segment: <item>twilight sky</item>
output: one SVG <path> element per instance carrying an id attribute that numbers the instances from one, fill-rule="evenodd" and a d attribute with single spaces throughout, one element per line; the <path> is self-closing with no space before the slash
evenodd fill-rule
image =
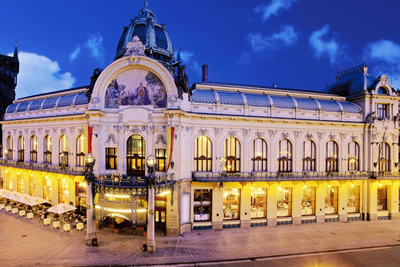
<path id="1" fill-rule="evenodd" d="M 342 70 L 362 63 L 363 55 L 369 68 L 369 75 L 376 76 L 385 73 L 396 89 L 400 87 L 400 40 L 398 15 L 400 11 L 400 1 L 388 0 L 373 1 L 367 0 L 205 0 L 198 1 L 183 0 L 148 0 L 149 7 L 155 13 L 158 23 L 165 23 L 175 51 L 182 49 L 181 56 L 186 65 L 190 84 L 201 81 L 201 65 L 209 64 L 209 81 L 271 86 L 274 82 L 278 87 L 319 91 L 335 81 L 338 65 Z M 112 62 L 123 27 L 128 25 L 145 3 L 140 0 L 71 0 L 67 1 L 55 0 L 15 0 L 0 2 L 0 54 L 13 53 L 16 40 L 19 52 L 20 72 L 18 77 L 17 98 L 52 91 L 87 85 L 95 68 L 104 68 Z"/>

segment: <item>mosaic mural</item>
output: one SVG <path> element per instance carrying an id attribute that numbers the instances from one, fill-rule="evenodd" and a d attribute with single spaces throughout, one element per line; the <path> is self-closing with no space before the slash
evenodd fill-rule
<path id="1" fill-rule="evenodd" d="M 123 72 L 115 77 L 108 86 L 105 96 L 105 108 L 119 108 L 119 106 L 153 105 L 154 108 L 165 108 L 167 105 L 167 97 L 166 90 L 163 83 L 156 75 L 149 71 L 138 69 L 134 69 Z"/>

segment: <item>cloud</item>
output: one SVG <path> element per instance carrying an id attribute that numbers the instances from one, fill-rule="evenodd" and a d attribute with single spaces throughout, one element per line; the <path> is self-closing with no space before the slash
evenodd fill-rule
<path id="1" fill-rule="evenodd" d="M 90 51 L 90 56 L 94 58 L 100 62 L 101 64 L 104 60 L 104 47 L 102 43 L 103 43 L 103 37 L 98 33 L 94 34 L 91 34 L 85 45 L 85 47 L 89 49 Z"/>
<path id="2" fill-rule="evenodd" d="M 342 48 L 343 50 L 343 46 L 337 42 L 333 37 L 329 40 L 324 40 L 324 36 L 326 38 L 329 33 L 329 25 L 325 25 L 320 29 L 312 33 L 309 39 L 309 44 L 311 47 L 315 52 L 315 57 L 318 58 L 323 57 L 321 56 L 326 55 L 330 58 L 330 63 L 334 63 L 338 57 L 340 55 L 343 53 Z"/>
<path id="3" fill-rule="evenodd" d="M 79 44 L 76 49 L 70 54 L 70 62 L 74 61 L 78 56 L 81 50 L 81 48 Z"/>
<path id="4" fill-rule="evenodd" d="M 375 71 L 374 71 L 377 75 L 384 74 L 388 75 L 390 83 L 396 88 L 400 88 L 400 45 L 392 41 L 383 39 L 367 44 L 364 48 L 364 52 L 366 57 L 366 61 L 369 62 Z"/>
<path id="5" fill-rule="evenodd" d="M 261 13 L 262 15 L 262 21 L 264 22 L 269 19 L 272 15 L 277 16 L 280 10 L 286 10 L 290 9 L 291 5 L 299 0 L 273 0 L 268 4 L 257 6 L 254 10 L 255 13 Z"/>
<path id="6" fill-rule="evenodd" d="M 197 61 L 193 60 L 192 59 L 194 55 L 194 52 L 180 50 L 181 59 L 182 63 L 189 69 L 194 72 L 200 75 L 202 70 L 200 65 Z"/>
<path id="7" fill-rule="evenodd" d="M 185 51 L 180 51 L 180 54 L 182 63 L 190 62 L 190 61 L 194 54 L 193 52 Z"/>
<path id="8" fill-rule="evenodd" d="M 269 48 L 272 49 L 276 49 L 282 45 L 289 46 L 294 45 L 297 41 L 298 35 L 295 31 L 293 26 L 287 25 L 288 26 L 283 26 L 280 32 L 274 33 L 270 36 L 264 36 L 259 33 L 251 33 L 248 35 L 252 48 L 254 52 L 261 52 Z"/>
<path id="9" fill-rule="evenodd" d="M 59 90 L 71 88 L 76 80 L 69 72 L 62 73 L 57 61 L 53 61 L 45 56 L 39 55 L 34 53 L 24 52 L 20 51 L 18 55 L 20 63 L 20 68 L 16 90 L 17 98 Z M 9 55 L 12 56 L 11 52 Z"/>

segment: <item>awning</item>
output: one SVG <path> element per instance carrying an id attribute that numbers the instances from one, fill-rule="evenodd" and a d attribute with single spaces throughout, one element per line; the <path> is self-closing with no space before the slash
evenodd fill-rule
<path id="1" fill-rule="evenodd" d="M 61 203 L 52 207 L 47 210 L 49 212 L 60 214 L 77 209 L 74 206 L 62 203 Z"/>

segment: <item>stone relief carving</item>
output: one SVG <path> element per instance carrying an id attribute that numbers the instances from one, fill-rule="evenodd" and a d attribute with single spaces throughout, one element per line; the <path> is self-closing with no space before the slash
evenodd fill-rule
<path id="1" fill-rule="evenodd" d="M 36 133 L 36 131 L 35 130 L 31 130 L 31 135 L 35 135 Z"/>
<path id="2" fill-rule="evenodd" d="M 75 127 L 70 127 L 70 133 L 74 133 Z"/>
<path id="3" fill-rule="evenodd" d="M 78 131 L 79 134 L 83 134 L 84 130 L 83 132 L 83 128 L 79 128 Z"/>
<path id="4" fill-rule="evenodd" d="M 55 132 L 56 134 L 57 129 L 58 128 L 54 127 L 52 129 L 54 134 Z"/>
<path id="5" fill-rule="evenodd" d="M 222 133 L 223 129 L 221 128 L 214 128 L 214 131 L 217 136 L 220 136 Z"/>
<path id="6" fill-rule="evenodd" d="M 283 140 L 284 139 L 288 139 L 289 135 L 289 133 L 287 133 L 283 132 L 282 135 Z"/>
<path id="7" fill-rule="evenodd" d="M 310 140 L 313 138 L 313 135 L 309 133 L 307 133 L 306 136 L 307 139 Z"/>
<path id="8" fill-rule="evenodd" d="M 347 133 L 340 133 L 341 140 L 342 139 L 344 139 L 344 141 L 347 137 Z"/>
<path id="9" fill-rule="evenodd" d="M 135 126 L 131 127 L 127 126 L 128 129 L 134 134 L 138 134 L 140 131 L 139 127 Z"/>
<path id="10" fill-rule="evenodd" d="M 247 137 L 250 135 L 251 131 L 250 129 L 242 129 L 243 133 L 244 136 Z"/>
<path id="11" fill-rule="evenodd" d="M 228 132 L 229 136 L 233 137 L 234 136 L 237 134 L 237 131 L 233 130 L 229 130 Z"/>
<path id="12" fill-rule="evenodd" d="M 170 104 L 171 108 L 175 107 L 175 105 L 177 102 L 177 98 L 173 95 L 171 96 L 170 96 L 168 100 Z"/>
<path id="13" fill-rule="evenodd" d="M 65 134 L 66 133 L 66 129 L 64 128 L 61 129 L 61 134 Z"/>
<path id="14" fill-rule="evenodd" d="M 318 138 L 321 139 L 323 139 L 325 135 L 325 133 L 321 132 L 316 133 L 318 134 Z"/>
<path id="15" fill-rule="evenodd" d="M 329 138 L 332 140 L 336 138 L 336 136 L 332 134 L 331 134 L 330 133 Z"/>
<path id="16" fill-rule="evenodd" d="M 353 135 L 352 137 L 352 141 L 357 141 L 358 137 Z"/>
<path id="17" fill-rule="evenodd" d="M 300 132 L 302 131 L 294 131 L 294 134 L 297 139 L 300 135 L 302 133 Z"/>
<path id="18" fill-rule="evenodd" d="M 13 129 L 13 133 L 16 134 L 17 133 L 17 129 Z"/>
<path id="19" fill-rule="evenodd" d="M 200 133 L 203 137 L 204 136 L 208 134 L 208 130 L 206 129 L 199 129 L 199 135 Z"/>
<path id="20" fill-rule="evenodd" d="M 261 132 L 257 130 L 255 133 L 255 134 L 258 138 L 262 138 L 264 136 L 264 132 Z"/>
<path id="21" fill-rule="evenodd" d="M 118 122 L 121 123 L 123 122 L 123 115 L 121 112 L 118 117 Z"/>
<path id="22" fill-rule="evenodd" d="M 269 133 L 270 137 L 275 137 L 276 136 L 277 130 L 269 130 Z"/>
<path id="23" fill-rule="evenodd" d="M 161 134 L 157 136 L 156 142 L 159 144 L 166 144 L 166 142 L 165 137 Z"/>
<path id="24" fill-rule="evenodd" d="M 50 130 L 45 130 L 45 134 L 48 135 L 50 134 Z"/>
<path id="25" fill-rule="evenodd" d="M 24 129 L 26 135 L 27 134 L 29 133 L 29 129 Z"/>
<path id="26" fill-rule="evenodd" d="M 366 121 L 367 123 L 371 124 L 375 122 L 376 118 L 375 112 L 372 112 L 371 114 L 367 116 Z"/>
<path id="27" fill-rule="evenodd" d="M 18 131 L 19 135 L 22 135 L 24 133 L 22 132 L 24 131 L 20 130 Z"/>
<path id="28" fill-rule="evenodd" d="M 150 126 L 146 127 L 146 131 L 149 135 L 150 134 L 154 133 L 155 129 L 154 125 L 148 125 Z"/>

